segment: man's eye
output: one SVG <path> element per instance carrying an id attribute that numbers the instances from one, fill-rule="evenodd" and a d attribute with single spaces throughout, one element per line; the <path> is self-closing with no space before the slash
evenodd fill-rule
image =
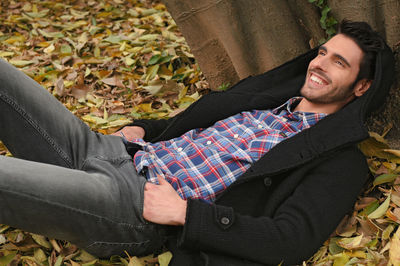
<path id="1" fill-rule="evenodd" d="M 341 66 L 344 66 L 343 62 L 339 61 L 341 60 L 336 60 L 335 63 Z"/>
<path id="2" fill-rule="evenodd" d="M 321 55 L 325 55 L 325 52 L 321 50 L 320 50 L 318 54 Z"/>

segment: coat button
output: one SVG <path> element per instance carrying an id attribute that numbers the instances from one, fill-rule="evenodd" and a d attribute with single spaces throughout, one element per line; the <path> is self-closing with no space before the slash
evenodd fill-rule
<path id="1" fill-rule="evenodd" d="M 272 185 L 272 179 L 268 177 L 264 179 L 264 184 L 267 188 L 268 187 Z"/>
<path id="2" fill-rule="evenodd" d="M 228 225 L 230 223 L 230 219 L 226 217 L 222 217 L 220 220 L 221 224 L 226 225 Z"/>

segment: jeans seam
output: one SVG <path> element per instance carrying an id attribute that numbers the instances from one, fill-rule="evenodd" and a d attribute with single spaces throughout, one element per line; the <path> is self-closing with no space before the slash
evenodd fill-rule
<path id="1" fill-rule="evenodd" d="M 0 94 L 0 98 L 4 100 L 2 101 L 4 102 L 10 106 L 26 121 L 38 132 L 55 151 L 65 162 L 68 166 L 68 167 L 73 168 L 72 165 L 73 165 L 71 160 L 65 152 L 60 148 L 58 146 L 46 132 L 39 127 L 23 108 L 22 108 L 17 104 L 11 98 L 6 95 L 2 94 Z"/>
<path id="2" fill-rule="evenodd" d="M 50 202 L 46 200 L 40 198 L 36 196 L 21 192 L 9 190 L 9 189 L 0 188 L 0 191 L 2 191 L 6 193 L 10 193 L 14 194 L 31 199 L 38 201 L 57 207 L 68 210 L 68 211 L 73 212 L 79 213 L 79 214 L 88 216 L 95 217 L 98 219 L 102 219 L 112 223 L 117 224 L 122 226 L 126 226 L 130 228 L 136 228 L 141 229 L 147 226 L 145 225 L 135 225 L 128 223 L 117 222 L 103 216 L 101 216 L 85 211 L 71 207 L 58 203 Z"/>

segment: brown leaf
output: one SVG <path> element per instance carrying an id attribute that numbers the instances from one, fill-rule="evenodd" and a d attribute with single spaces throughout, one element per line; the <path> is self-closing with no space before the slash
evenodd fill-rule
<path id="1" fill-rule="evenodd" d="M 113 77 L 102 79 L 101 81 L 106 84 L 111 86 L 115 86 L 123 88 L 125 87 L 122 82 L 120 78 L 116 76 L 113 76 Z"/>
<path id="2" fill-rule="evenodd" d="M 336 234 L 345 237 L 349 237 L 353 235 L 356 231 L 356 225 L 357 221 L 354 215 L 350 217 L 347 215 L 346 215 L 336 229 Z"/>
<path id="3" fill-rule="evenodd" d="M 368 217 L 361 218 L 357 217 L 357 219 L 360 224 L 360 226 L 357 232 L 360 234 L 367 236 L 375 236 L 376 234 L 380 229 L 380 228 L 373 223 Z"/>
<path id="4" fill-rule="evenodd" d="M 362 198 L 358 201 L 356 203 L 354 209 L 358 211 L 361 210 L 366 207 L 371 203 L 374 201 L 378 200 L 377 199 L 373 197 L 364 197 Z"/>
<path id="5" fill-rule="evenodd" d="M 62 96 L 66 95 L 65 94 L 64 87 L 64 82 L 63 78 L 59 78 L 56 83 L 56 91 L 57 95 Z"/>

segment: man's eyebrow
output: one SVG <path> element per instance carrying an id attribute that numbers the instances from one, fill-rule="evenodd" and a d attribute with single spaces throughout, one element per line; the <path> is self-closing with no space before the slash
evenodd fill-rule
<path id="1" fill-rule="evenodd" d="M 340 54 L 334 53 L 334 56 L 341 60 L 349 67 L 351 67 L 350 63 L 342 56 Z M 320 46 L 319 50 L 322 50 L 326 52 L 328 51 L 326 47 L 322 45 L 323 46 Z"/>

